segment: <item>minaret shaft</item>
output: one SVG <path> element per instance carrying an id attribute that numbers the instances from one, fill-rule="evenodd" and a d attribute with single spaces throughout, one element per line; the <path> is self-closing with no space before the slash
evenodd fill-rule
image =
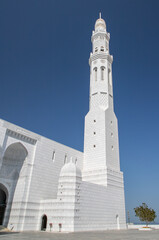
<path id="1" fill-rule="evenodd" d="M 109 53 L 109 46 L 110 34 L 106 30 L 106 25 L 103 19 L 99 18 L 96 22 L 95 27 L 95 31 L 93 31 L 91 41 L 92 39 L 92 52 L 90 55 L 89 63 L 90 67 L 90 104 L 89 111 L 85 118 L 85 126 L 84 149 L 84 163 L 83 167 L 85 172 L 92 171 L 92 175 L 94 175 L 90 181 L 95 182 L 102 185 L 107 185 L 107 170 L 112 169 L 115 171 L 120 172 L 119 157 L 118 134 L 118 126 L 116 117 L 114 113 L 113 100 L 112 68 L 113 57 Z M 101 171 L 101 177 L 96 173 Z M 97 178 L 94 176 L 97 175 Z M 99 181 L 98 179 L 102 179 Z"/>

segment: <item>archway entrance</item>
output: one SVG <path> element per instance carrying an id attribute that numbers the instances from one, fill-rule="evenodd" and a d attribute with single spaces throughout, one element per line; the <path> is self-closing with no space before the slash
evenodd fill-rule
<path id="1" fill-rule="evenodd" d="M 47 225 L 47 216 L 45 215 L 42 216 L 41 229 L 42 231 L 46 231 Z"/>
<path id="2" fill-rule="evenodd" d="M 25 161 L 28 155 L 27 149 L 19 142 L 12 144 L 8 146 L 4 153 L 2 161 L 2 165 L 0 171 L 0 176 L 3 180 L 3 181 L 0 185 L 0 225 L 1 225 L 3 221 L 3 226 L 7 226 L 10 218 L 10 215 L 12 207 L 12 202 L 15 195 L 15 191 L 17 191 L 18 195 L 18 201 L 22 201 L 25 189 L 26 183 L 27 172 L 26 161 Z M 9 192 L 3 184 L 7 183 L 8 181 L 10 185 L 10 187 Z M 7 209 L 4 220 L 4 213 L 7 206 Z M 17 186 L 17 184 L 19 180 L 19 184 Z M 6 207 L 6 203 L 7 201 L 7 205 Z"/>
<path id="3" fill-rule="evenodd" d="M 3 223 L 4 216 L 6 205 L 6 198 L 7 200 L 6 194 L 1 188 L 0 190 L 0 225 L 4 224 Z"/>

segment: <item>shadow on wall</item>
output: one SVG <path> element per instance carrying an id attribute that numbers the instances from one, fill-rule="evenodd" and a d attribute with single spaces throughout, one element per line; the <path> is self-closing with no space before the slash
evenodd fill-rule
<path id="1" fill-rule="evenodd" d="M 2 161 L 2 165 L 0 171 L 0 190 L 3 195 L 2 199 L 0 199 L 0 201 L 4 206 L 2 211 L 3 217 L 1 217 L 1 222 L 0 224 L 2 224 L 7 227 L 9 221 L 12 204 L 13 198 L 15 194 L 18 181 L 20 183 L 21 179 L 18 177 L 23 177 L 23 179 L 25 179 L 26 173 L 26 167 L 24 163 L 28 153 L 25 147 L 19 142 L 18 142 L 10 145 L 9 145 L 4 154 Z M 7 190 L 7 185 L 10 185 L 9 189 Z"/>
<path id="2" fill-rule="evenodd" d="M 8 197 L 8 190 L 5 188 L 6 187 L 0 184 L 0 225 L 2 225 L 5 211 L 7 199 Z"/>

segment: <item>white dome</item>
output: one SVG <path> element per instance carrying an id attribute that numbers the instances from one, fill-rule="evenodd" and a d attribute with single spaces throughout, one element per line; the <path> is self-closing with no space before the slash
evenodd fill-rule
<path id="1" fill-rule="evenodd" d="M 95 31 L 100 30 L 106 30 L 106 25 L 105 21 L 101 18 L 100 18 L 96 20 L 95 27 Z"/>
<path id="2" fill-rule="evenodd" d="M 74 176 L 81 177 L 81 170 L 74 164 L 76 163 L 70 162 L 68 163 L 67 163 L 63 166 L 61 170 L 60 175 L 60 176 L 64 177 L 62 176 Z"/>

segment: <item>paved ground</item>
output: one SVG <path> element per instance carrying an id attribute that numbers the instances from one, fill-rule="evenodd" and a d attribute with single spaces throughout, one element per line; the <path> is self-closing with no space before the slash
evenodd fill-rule
<path id="1" fill-rule="evenodd" d="M 13 233 L 6 233 L 0 232 L 0 240 L 51 240 L 159 240 L 159 230 L 148 231 L 130 230 L 123 230 L 119 231 L 113 231 L 93 232 L 89 232 L 69 233 L 61 233 L 33 232 Z"/>

